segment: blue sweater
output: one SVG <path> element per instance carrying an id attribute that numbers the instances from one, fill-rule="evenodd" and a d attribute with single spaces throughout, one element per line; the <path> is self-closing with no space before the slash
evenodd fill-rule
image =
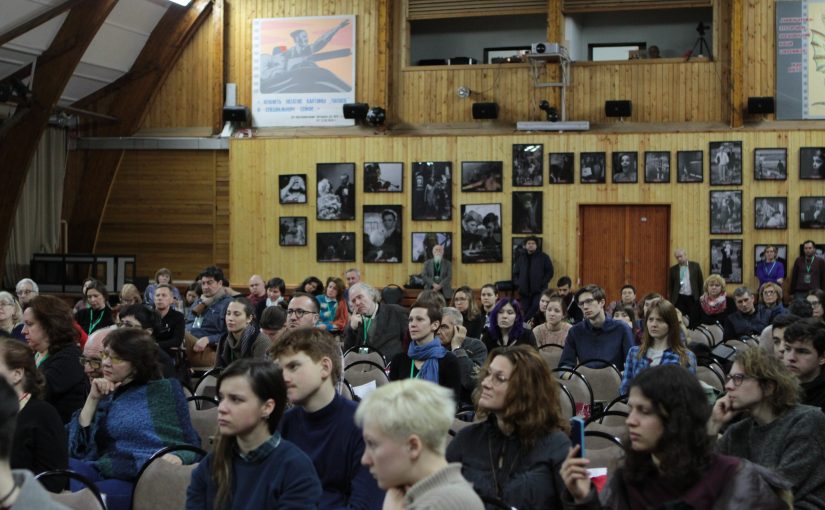
<path id="1" fill-rule="evenodd" d="M 355 403 L 336 395 L 332 402 L 322 409 L 313 413 L 307 413 L 302 407 L 294 407 L 287 412 L 281 422 L 281 432 L 283 437 L 296 445 L 311 458 L 323 486 L 323 492 L 320 507 L 324 509 L 380 509 L 383 503 L 384 493 L 377 485 L 373 477 L 360 461 L 364 451 L 362 432 L 354 423 Z"/>
<path id="2" fill-rule="evenodd" d="M 589 320 L 584 320 L 576 324 L 569 330 L 561 358 L 558 366 L 572 368 L 581 362 L 596 359 L 604 360 L 615 364 L 619 370 L 623 370 L 625 359 L 630 348 L 634 345 L 633 334 L 630 328 L 626 323 L 607 317 L 601 328 L 594 328 Z"/>

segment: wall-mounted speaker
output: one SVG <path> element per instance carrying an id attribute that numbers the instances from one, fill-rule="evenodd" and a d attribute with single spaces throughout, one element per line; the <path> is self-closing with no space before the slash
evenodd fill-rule
<path id="1" fill-rule="evenodd" d="M 774 97 L 767 96 L 765 97 L 748 97 L 747 109 L 749 114 L 771 114 L 775 112 L 775 104 Z"/>
<path id="2" fill-rule="evenodd" d="M 343 105 L 343 115 L 345 119 L 364 120 L 367 116 L 369 109 L 369 105 L 366 103 L 348 103 Z"/>
<path id="3" fill-rule="evenodd" d="M 243 106 L 223 106 L 223 122 L 229 122 L 244 123 L 248 122 L 249 118 L 249 111 L 247 107 Z"/>
<path id="4" fill-rule="evenodd" d="M 609 100 L 605 102 L 605 115 L 608 117 L 630 117 L 632 113 L 632 102 L 629 100 Z"/>
<path id="5" fill-rule="evenodd" d="M 474 119 L 497 119 L 499 111 L 499 107 L 497 103 L 493 102 L 488 103 L 474 103 L 472 106 L 472 115 Z"/>

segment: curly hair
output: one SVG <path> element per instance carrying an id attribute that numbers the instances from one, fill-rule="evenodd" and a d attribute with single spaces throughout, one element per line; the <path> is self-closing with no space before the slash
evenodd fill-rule
<path id="1" fill-rule="evenodd" d="M 44 295 L 37 295 L 29 304 L 35 319 L 40 325 L 48 339 L 48 354 L 53 354 L 63 348 L 79 341 L 79 333 L 74 327 L 74 319 L 71 308 L 61 299 L 54 296 Z"/>
<path id="2" fill-rule="evenodd" d="M 498 325 L 497 316 L 503 307 L 509 305 L 514 309 L 516 315 L 514 324 L 509 332 L 509 338 L 520 338 L 524 331 L 524 320 L 522 310 L 518 300 L 504 297 L 500 299 L 488 314 L 490 326 L 488 330 L 489 335 L 497 345 L 502 340 L 502 333 Z"/>
<path id="3" fill-rule="evenodd" d="M 747 349 L 738 353 L 733 359 L 733 363 L 739 365 L 745 374 L 757 380 L 764 395 L 763 400 L 767 403 L 774 414 L 778 415 L 796 405 L 800 402 L 802 391 L 798 379 L 784 365 L 781 360 L 761 349 Z"/>
<path id="4" fill-rule="evenodd" d="M 703 285 L 703 291 L 706 295 L 708 292 L 708 285 L 711 283 L 716 283 L 720 284 L 722 289 L 721 292 L 723 295 L 726 291 L 726 283 L 724 279 L 721 275 L 716 274 L 712 274 L 706 278 Z"/>
<path id="5" fill-rule="evenodd" d="M 559 398 L 558 384 L 554 379 L 546 363 L 534 347 L 523 345 L 494 348 L 477 376 L 480 383 L 490 375 L 490 364 L 498 355 L 506 358 L 514 367 L 508 382 L 506 394 L 507 407 L 500 418 L 507 426 L 511 427 L 522 443 L 528 447 L 533 445 L 542 437 L 556 430 L 569 431 L 569 424 L 562 414 Z M 482 391 L 479 383 L 474 393 L 477 415 L 482 419 L 491 414 L 489 410 L 481 407 L 478 403 Z"/>
<path id="6" fill-rule="evenodd" d="M 104 349 L 108 349 L 124 360 L 130 362 L 134 371 L 133 379 L 136 383 L 144 384 L 151 380 L 161 379 L 161 372 L 158 360 L 159 352 L 158 345 L 148 332 L 141 329 L 131 328 L 121 328 L 109 332 L 103 340 Z"/>

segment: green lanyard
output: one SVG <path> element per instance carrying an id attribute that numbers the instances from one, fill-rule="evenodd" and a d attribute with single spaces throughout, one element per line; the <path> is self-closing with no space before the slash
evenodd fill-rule
<path id="1" fill-rule="evenodd" d="M 91 334 L 97 326 L 101 321 L 103 317 L 106 310 L 104 307 L 99 318 L 95 321 L 93 321 L 94 309 L 90 308 L 90 312 L 89 327 L 88 334 Z"/>
<path id="2" fill-rule="evenodd" d="M 414 375 L 415 365 L 415 360 L 412 360 L 411 358 L 410 377 L 411 379 L 416 377 L 415 373 Z"/>
<path id="3" fill-rule="evenodd" d="M 806 272 L 809 273 L 811 272 L 811 269 L 815 256 L 811 258 L 811 262 L 809 263 L 806 262 L 805 264 L 806 268 Z"/>
<path id="4" fill-rule="evenodd" d="M 368 336 L 368 332 L 371 326 L 371 325 L 373 318 L 371 317 L 364 316 L 363 321 L 364 326 L 363 333 L 363 345 L 367 345 Z"/>

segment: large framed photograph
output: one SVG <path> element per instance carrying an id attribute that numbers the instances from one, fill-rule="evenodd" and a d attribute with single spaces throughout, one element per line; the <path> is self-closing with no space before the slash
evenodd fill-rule
<path id="1" fill-rule="evenodd" d="M 710 142 L 709 147 L 710 169 L 710 185 L 742 185 L 742 143 L 739 141 L 726 141 L 724 142 Z"/>
<path id="2" fill-rule="evenodd" d="M 335 232 L 331 233 L 316 233 L 317 257 L 317 262 L 353 262 L 356 260 L 355 253 L 356 249 L 355 242 L 356 232 Z"/>
<path id="3" fill-rule="evenodd" d="M 604 152 L 582 152 L 580 155 L 580 183 L 604 184 L 606 181 L 606 174 L 605 170 L 606 164 L 606 157 Z"/>
<path id="4" fill-rule="evenodd" d="M 644 170 L 646 183 L 669 183 L 671 178 L 671 155 L 669 151 L 645 151 L 645 163 Z"/>
<path id="5" fill-rule="evenodd" d="M 306 174 L 288 174 L 279 176 L 279 204 L 303 204 L 307 203 L 307 178 Z"/>
<path id="6" fill-rule="evenodd" d="M 520 234 L 537 234 L 541 233 L 543 224 L 542 220 L 543 200 L 542 192 L 537 191 L 535 192 L 513 192 L 512 209 L 512 213 L 513 223 L 512 232 Z"/>
<path id="7" fill-rule="evenodd" d="M 613 183 L 638 183 L 638 154 L 635 152 L 614 152 L 612 155 L 612 171 Z"/>
<path id="8" fill-rule="evenodd" d="M 412 261 L 416 263 L 422 263 L 433 258 L 432 249 L 435 245 L 440 245 L 444 247 L 444 258 L 448 260 L 452 260 L 452 232 L 412 232 Z"/>
<path id="9" fill-rule="evenodd" d="M 754 199 L 755 209 L 755 229 L 787 229 L 787 197 L 757 197 Z"/>
<path id="10" fill-rule="evenodd" d="M 726 190 L 724 191 L 710 191 L 710 212 L 711 234 L 742 234 L 742 191 L 736 190 Z"/>
<path id="11" fill-rule="evenodd" d="M 318 192 L 316 208 L 318 220 L 355 220 L 355 163 L 319 163 L 316 168 L 317 172 L 317 188 Z"/>
<path id="12" fill-rule="evenodd" d="M 703 164 L 703 151 L 699 150 L 694 150 L 690 151 L 677 151 L 677 182 L 682 183 L 700 183 L 704 181 Z"/>
<path id="13" fill-rule="evenodd" d="M 774 260 L 780 262 L 785 269 L 786 276 L 789 275 L 790 269 L 787 262 L 787 258 L 788 254 L 787 249 L 788 249 L 786 244 L 754 244 L 754 269 L 761 262 L 766 261 L 765 252 L 769 246 L 775 247 L 777 252 Z"/>
<path id="14" fill-rule="evenodd" d="M 574 184 L 574 153 L 568 152 L 564 153 L 549 153 L 549 160 L 550 169 L 549 174 L 549 180 L 550 184 Z"/>
<path id="15" fill-rule="evenodd" d="M 412 167 L 413 179 L 412 202 L 412 220 L 450 220 L 452 209 L 452 162 L 413 162 Z"/>
<path id="16" fill-rule="evenodd" d="M 461 192 L 500 192 L 503 188 L 503 165 L 501 161 L 466 161 L 461 163 Z"/>
<path id="17" fill-rule="evenodd" d="M 787 150 L 783 148 L 758 148 L 754 150 L 754 174 L 755 180 L 787 180 Z"/>
<path id="18" fill-rule="evenodd" d="M 403 163 L 395 163 L 371 162 L 364 164 L 364 192 L 370 193 L 383 192 L 403 192 Z"/>
<path id="19" fill-rule="evenodd" d="M 402 205 L 363 205 L 364 217 L 364 233 L 363 252 L 364 262 L 399 263 L 403 261 L 402 242 Z"/>
<path id="20" fill-rule="evenodd" d="M 825 179 L 825 147 L 812 148 L 810 147 L 800 148 L 800 179 Z"/>
<path id="21" fill-rule="evenodd" d="M 289 216 L 283 216 L 279 218 L 279 246 L 306 246 L 307 242 L 307 217 Z"/>
<path id="22" fill-rule="evenodd" d="M 741 239 L 711 239 L 710 246 L 711 274 L 719 274 L 725 279 L 726 283 L 743 283 L 742 259 L 743 249 L 743 243 Z"/>
<path id="23" fill-rule="evenodd" d="M 513 144 L 512 148 L 513 158 L 513 171 L 512 186 L 543 186 L 543 144 Z"/>
<path id="24" fill-rule="evenodd" d="M 825 228 L 825 197 L 821 196 L 815 196 L 811 197 L 800 197 L 800 227 L 807 229 L 821 229 Z"/>
<path id="25" fill-rule="evenodd" d="M 502 262 L 502 236 L 501 227 L 502 221 L 501 204 L 462 204 L 461 209 L 461 241 L 462 263 Z"/>

